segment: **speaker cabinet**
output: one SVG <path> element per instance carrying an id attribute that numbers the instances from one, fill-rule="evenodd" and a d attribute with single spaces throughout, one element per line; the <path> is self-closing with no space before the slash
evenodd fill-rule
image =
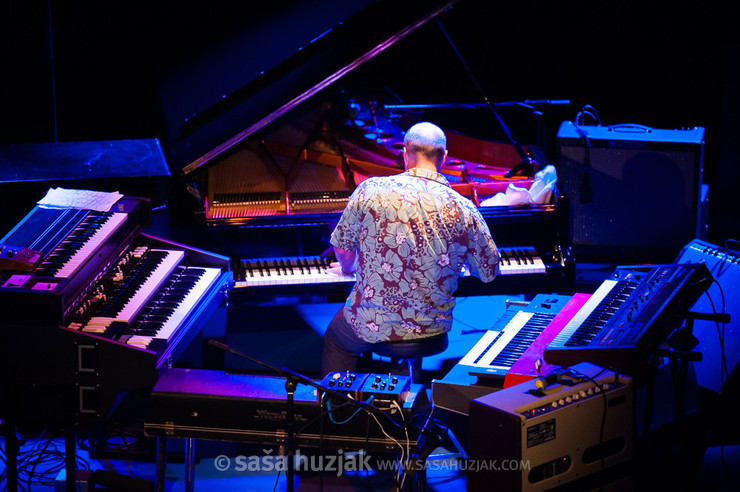
<path id="1" fill-rule="evenodd" d="M 702 185 L 704 128 L 698 127 L 686 130 L 660 130 L 637 125 L 585 126 L 564 121 L 557 134 L 560 157 L 559 182 L 570 197 L 570 227 L 573 250 L 577 260 L 657 262 L 670 262 L 686 243 L 693 238 L 706 238 L 706 188 Z"/>

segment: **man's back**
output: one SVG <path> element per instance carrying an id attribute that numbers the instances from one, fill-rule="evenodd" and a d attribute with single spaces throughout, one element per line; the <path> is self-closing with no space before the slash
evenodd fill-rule
<path id="1" fill-rule="evenodd" d="M 485 222 L 471 202 L 454 191 L 442 175 L 426 169 L 413 168 L 398 176 L 369 179 L 362 183 L 353 195 L 332 238 L 332 244 L 346 250 L 359 249 L 358 280 L 347 302 L 346 314 L 361 338 L 372 342 L 415 338 L 444 332 L 450 329 L 454 296 L 461 265 L 467 261 L 481 280 L 490 281 L 495 277 L 498 255 Z"/>

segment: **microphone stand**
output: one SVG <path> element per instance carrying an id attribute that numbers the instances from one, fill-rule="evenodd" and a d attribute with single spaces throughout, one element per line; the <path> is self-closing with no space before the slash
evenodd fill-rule
<path id="1" fill-rule="evenodd" d="M 530 111 L 532 116 L 536 118 L 537 124 L 537 143 L 545 149 L 546 137 L 542 119 L 543 113 L 535 108 L 535 106 L 543 106 L 569 105 L 571 100 L 563 99 L 552 100 L 546 99 L 515 101 L 508 101 L 492 103 L 484 96 L 486 103 L 451 103 L 429 104 L 385 104 L 384 109 L 391 111 L 405 111 L 452 109 L 473 109 L 490 108 L 493 112 L 504 131 L 522 159 L 522 160 L 503 176 L 509 178 L 521 173 L 529 176 L 534 175 L 536 163 L 513 138 L 505 124 L 497 112 L 496 108 L 518 107 Z"/>
<path id="2" fill-rule="evenodd" d="M 481 96 L 490 109 L 498 123 L 510 142 L 514 147 L 521 160 L 521 161 L 503 176 L 510 178 L 523 170 L 528 175 L 533 175 L 536 162 L 513 137 L 509 129 L 499 114 L 496 110 L 495 105 L 487 96 L 480 85 L 449 35 L 438 18 L 435 18 L 436 22 L 454 51 Z"/>
<path id="3" fill-rule="evenodd" d="M 293 433 L 294 423 L 294 392 L 299 383 L 316 388 L 319 391 L 343 401 L 351 403 L 362 409 L 384 417 L 397 426 L 399 425 L 385 413 L 373 405 L 350 398 L 346 395 L 326 387 L 298 373 L 284 367 L 280 368 L 237 350 L 226 344 L 210 338 L 207 343 L 218 348 L 254 362 L 286 378 L 285 386 L 287 395 L 286 416 L 286 438 L 285 447 L 287 459 L 286 473 L 288 482 L 287 488 L 288 492 L 294 492 L 294 437 Z"/>

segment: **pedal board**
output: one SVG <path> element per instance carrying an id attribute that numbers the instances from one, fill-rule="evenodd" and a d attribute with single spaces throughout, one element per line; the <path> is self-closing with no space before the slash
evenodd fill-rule
<path id="1" fill-rule="evenodd" d="M 322 381 L 322 386 L 346 394 L 359 401 L 369 402 L 380 408 L 390 408 L 394 400 L 402 407 L 411 386 L 411 379 L 407 376 L 387 374 L 340 372 L 334 372 L 327 375 Z"/>

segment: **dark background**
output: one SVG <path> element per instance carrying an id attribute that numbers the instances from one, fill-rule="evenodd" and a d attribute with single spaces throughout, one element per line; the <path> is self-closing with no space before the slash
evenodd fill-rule
<path id="1" fill-rule="evenodd" d="M 358 87 L 392 103 L 481 103 L 484 95 L 495 101 L 521 101 L 527 99 L 569 99 L 572 104 L 544 109 L 547 137 L 544 143 L 553 163 L 558 159 L 554 136 L 561 120 L 573 120 L 580 107 L 590 103 L 598 112 L 604 124 L 633 123 L 668 129 L 706 127 L 705 182 L 710 185 L 710 241 L 721 244 L 740 235 L 734 199 L 740 176 L 735 144 L 738 127 L 738 12 L 734 2 L 704 1 L 625 1 L 621 2 L 557 1 L 482 2 L 462 0 L 438 17 L 475 77 L 475 84 L 435 21 L 426 25 L 341 81 L 348 88 Z M 160 137 L 166 150 L 185 118 L 206 108 L 274 66 L 322 32 L 374 1 L 327 0 L 250 2 L 105 1 L 33 1 L 11 0 L 0 3 L 1 68 L 0 113 L 0 144 Z M 504 136 L 489 111 L 471 110 L 428 115 L 443 125 L 478 137 L 503 140 Z M 531 115 L 510 109 L 500 111 L 516 139 L 530 143 L 537 137 Z M 393 2 L 387 2 L 388 15 L 393 16 Z M 169 163 L 176 168 L 188 163 Z"/>

